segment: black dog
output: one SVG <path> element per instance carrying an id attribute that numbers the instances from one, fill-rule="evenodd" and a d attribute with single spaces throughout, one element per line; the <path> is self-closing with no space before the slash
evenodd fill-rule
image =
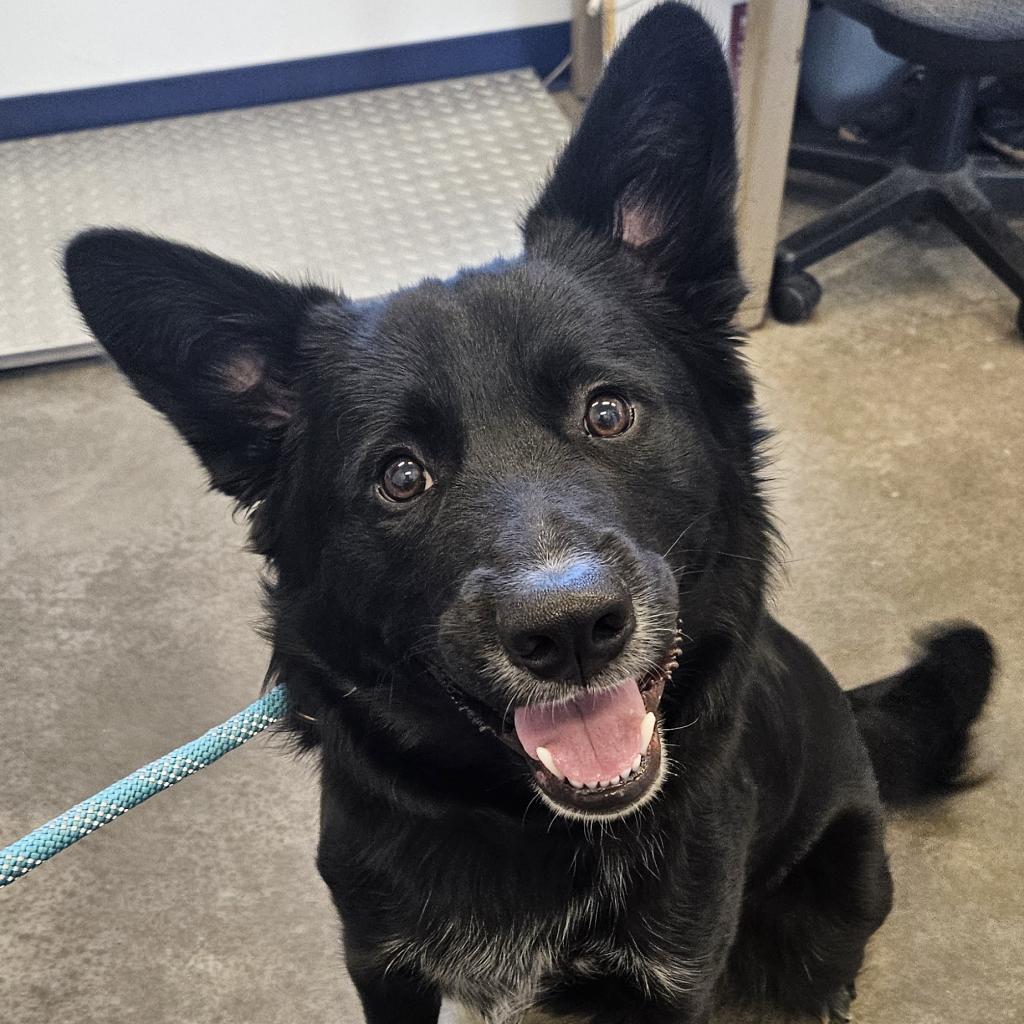
<path id="1" fill-rule="evenodd" d="M 705 1023 L 719 999 L 739 999 L 844 1021 L 867 940 L 887 916 L 891 898 L 880 799 L 916 800 L 956 785 L 994 667 L 984 633 L 967 625 L 931 635 L 918 662 L 893 678 L 844 694 L 812 652 L 765 613 L 774 541 L 758 479 L 761 441 L 750 381 L 730 323 L 742 293 L 732 221 L 735 169 L 730 83 L 717 41 L 697 14 L 670 4 L 647 14 L 623 44 L 526 224 L 523 256 L 360 305 L 317 287 L 294 287 L 179 245 L 124 231 L 87 231 L 65 254 L 69 284 L 89 326 L 136 386 L 186 437 L 219 487 L 250 511 L 254 547 L 268 558 L 272 676 L 288 683 L 295 733 L 322 758 L 322 829 L 318 862 L 344 923 L 346 958 L 370 1024 L 434 1023 L 443 995 L 476 1009 L 490 1022 L 516 1021 L 532 1006 L 608 1024 Z"/>

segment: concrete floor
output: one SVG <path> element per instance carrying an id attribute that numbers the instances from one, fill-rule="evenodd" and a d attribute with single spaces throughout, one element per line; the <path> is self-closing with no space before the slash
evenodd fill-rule
<path id="1" fill-rule="evenodd" d="M 861 1024 L 992 1024 L 1024 1020 L 1024 696 L 1024 545 L 1024 348 L 1011 331 L 1015 304 L 972 258 L 934 229 L 882 233 L 820 268 L 826 296 L 813 323 L 797 328 L 768 324 L 749 347 L 771 422 L 779 429 L 772 489 L 789 549 L 788 577 L 777 590 L 778 611 L 848 684 L 875 677 L 901 664 L 912 630 L 935 619 L 967 615 L 989 628 L 999 644 L 1004 670 L 980 737 L 981 765 L 993 775 L 984 787 L 892 822 L 890 844 L 898 893 L 896 910 L 873 944 L 856 1003 Z M 109 365 L 94 362 L 0 377 L 0 841 L 11 840 L 70 804 L 229 715 L 257 693 L 268 652 L 250 628 L 258 617 L 257 560 L 242 551 L 243 534 L 170 428 L 135 398 Z M 312 772 L 265 736 L 178 788 L 150 802 L 0 893 L 0 1021 L 22 1024 L 195 1024 L 362 1020 L 339 960 L 335 920 L 312 864 L 317 804 Z M 838 198 L 804 182 L 791 187 L 787 228 Z"/>

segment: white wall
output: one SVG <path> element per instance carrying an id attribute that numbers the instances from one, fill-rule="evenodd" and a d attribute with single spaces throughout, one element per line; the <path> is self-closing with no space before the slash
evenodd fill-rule
<path id="1" fill-rule="evenodd" d="M 689 0 L 692 6 L 700 10 L 725 44 L 729 39 L 733 6 L 742 0 Z M 651 8 L 659 0 L 638 0 L 631 2 L 627 1 L 629 5 L 622 4 L 616 18 L 616 34 L 619 39 L 628 31 L 632 24 Z"/>
<path id="2" fill-rule="evenodd" d="M 570 17 L 571 0 L 197 0 L 0 0 L 0 98 L 199 72 L 501 30 L 565 20 Z"/>

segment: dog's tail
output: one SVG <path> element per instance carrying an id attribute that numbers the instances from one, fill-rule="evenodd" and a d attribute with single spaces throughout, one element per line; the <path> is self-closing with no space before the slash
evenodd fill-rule
<path id="1" fill-rule="evenodd" d="M 995 652 L 986 632 L 968 623 L 939 626 L 918 638 L 919 654 L 914 662 L 896 675 L 848 691 L 848 696 L 874 768 L 883 801 L 895 805 L 908 804 L 967 785 L 966 772 L 969 765 L 970 727 L 980 714 L 990 690 L 996 664 Z"/>

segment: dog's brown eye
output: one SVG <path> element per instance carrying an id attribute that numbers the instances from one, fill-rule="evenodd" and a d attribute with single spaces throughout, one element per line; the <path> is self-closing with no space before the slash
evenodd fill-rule
<path id="1" fill-rule="evenodd" d="M 599 394 L 590 399 L 584 420 L 586 431 L 593 436 L 603 438 L 613 437 L 623 433 L 633 424 L 633 409 L 617 395 L 607 394 Z"/>
<path id="2" fill-rule="evenodd" d="M 418 496 L 431 487 L 433 483 L 431 476 L 421 464 L 410 456 L 406 455 L 392 461 L 385 469 L 381 479 L 380 489 L 384 496 L 390 500 L 398 502 L 407 501 Z"/>

